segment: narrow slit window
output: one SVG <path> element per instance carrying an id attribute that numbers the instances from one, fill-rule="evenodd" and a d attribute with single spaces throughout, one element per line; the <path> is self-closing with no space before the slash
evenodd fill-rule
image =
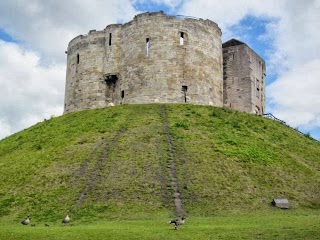
<path id="1" fill-rule="evenodd" d="M 80 62 L 80 56 L 81 55 L 77 54 L 77 64 L 81 63 Z"/>
<path id="2" fill-rule="evenodd" d="M 122 90 L 121 93 L 121 97 L 123 100 L 124 96 L 124 90 Z"/>
<path id="3" fill-rule="evenodd" d="M 111 46 L 112 42 L 112 33 L 109 33 L 109 46 Z"/>
<path id="4" fill-rule="evenodd" d="M 259 98 L 260 98 L 260 90 L 261 89 L 257 88 L 256 93 L 256 97 Z"/>
<path id="5" fill-rule="evenodd" d="M 146 56 L 149 56 L 150 44 L 150 39 L 148 38 L 146 38 Z"/>
<path id="6" fill-rule="evenodd" d="M 180 45 L 184 45 L 184 32 L 180 32 Z"/>
<path id="7" fill-rule="evenodd" d="M 182 91 L 184 96 L 184 100 L 185 104 L 187 101 L 187 97 L 186 93 L 188 88 L 187 86 L 182 86 Z"/>

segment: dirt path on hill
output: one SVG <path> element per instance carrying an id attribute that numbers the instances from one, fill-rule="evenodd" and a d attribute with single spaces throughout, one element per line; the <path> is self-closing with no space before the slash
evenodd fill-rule
<path id="1" fill-rule="evenodd" d="M 177 216 L 181 216 L 183 212 L 183 206 L 181 196 L 178 185 L 178 181 L 176 172 L 175 155 L 173 140 L 172 136 L 169 129 L 168 122 L 166 107 L 165 105 L 162 105 L 162 115 L 163 127 L 163 131 L 166 135 L 169 151 L 169 157 L 167 162 L 167 166 L 169 170 L 169 174 L 171 179 L 171 187 L 173 188 L 174 192 L 174 198 L 176 214 Z"/>
<path id="2" fill-rule="evenodd" d="M 88 156 L 80 167 L 77 177 L 77 185 L 79 182 L 81 177 L 86 176 L 87 177 L 84 189 L 81 192 L 79 197 L 76 201 L 76 204 L 79 205 L 83 203 L 86 197 L 94 187 L 100 183 L 102 179 L 101 180 L 102 175 L 100 174 L 103 169 L 104 165 L 108 158 L 110 150 L 116 146 L 120 137 L 122 136 L 126 129 L 123 129 L 118 131 L 114 137 L 110 140 L 105 140 L 98 144 Z M 88 169 L 88 165 L 91 163 L 93 165 L 92 169 Z"/>

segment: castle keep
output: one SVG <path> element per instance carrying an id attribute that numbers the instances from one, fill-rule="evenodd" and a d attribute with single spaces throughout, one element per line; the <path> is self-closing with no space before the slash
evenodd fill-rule
<path id="1" fill-rule="evenodd" d="M 188 103 L 221 107 L 225 106 L 241 111 L 260 114 L 264 113 L 265 99 L 265 62 L 244 43 L 234 39 L 222 44 L 221 39 L 221 31 L 217 24 L 209 20 L 164 15 L 163 11 L 154 13 L 143 13 L 135 16 L 133 20 L 127 23 L 109 25 L 102 31 L 91 30 L 88 35 L 81 35 L 73 39 L 69 44 L 67 52 L 67 70 L 64 113 L 88 109 L 124 104 L 147 103 Z"/>

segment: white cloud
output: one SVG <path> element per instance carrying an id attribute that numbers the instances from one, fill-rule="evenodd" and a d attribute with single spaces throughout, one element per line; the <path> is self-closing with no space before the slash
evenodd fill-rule
<path id="1" fill-rule="evenodd" d="M 54 65 L 45 67 L 40 65 L 39 58 L 35 52 L 23 50 L 16 43 L 7 43 L 0 40 L 0 87 L 1 91 L 0 98 L 1 105 L 0 106 L 0 138 L 34 124 L 46 118 L 50 118 L 51 115 L 61 115 L 63 110 L 63 102 L 65 78 L 65 68 L 64 64 L 60 65 Z"/>
<path id="2" fill-rule="evenodd" d="M 320 74 L 320 59 L 317 59 L 300 66 L 285 73 L 283 73 L 279 79 L 268 86 L 267 90 L 271 103 L 274 103 L 273 111 L 275 115 L 284 120 L 291 125 L 297 127 L 297 126 L 311 129 L 320 126 L 320 80 L 319 82 Z"/>
<path id="3" fill-rule="evenodd" d="M 320 29 L 320 10 L 319 1 L 312 0 L 306 1 L 301 1 L 297 0 L 291 1 L 287 0 L 284 8 L 279 18 L 280 20 L 275 24 L 270 24 L 268 33 L 273 42 L 274 51 L 270 56 L 271 70 L 276 71 L 281 74 L 282 71 L 286 72 L 289 69 L 293 69 L 312 60 L 320 58 L 320 32 L 317 30 Z"/>
<path id="4" fill-rule="evenodd" d="M 292 126 L 302 128 L 308 130 L 320 129 L 320 53 L 320 32 L 317 30 L 320 29 L 320 1 L 295 1 L 287 1 L 286 7 L 277 25 L 270 28 L 269 35 L 273 36 L 274 40 L 274 51 L 270 56 L 269 62 L 271 71 L 278 73 L 278 79 L 267 88 L 268 99 L 271 104 L 269 109 Z"/>
<path id="5" fill-rule="evenodd" d="M 0 139 L 1 139 L 8 136 L 12 133 L 10 125 L 6 120 L 2 119 L 0 119 L 0 130 L 1 128 L 0 135 Z"/>
<path id="6" fill-rule="evenodd" d="M 232 0 L 226 0 L 222 1 L 218 0 L 189 0 L 182 6 L 181 13 L 188 15 L 210 19 L 216 22 L 223 30 L 227 30 L 226 28 L 230 26 L 238 23 L 244 16 L 249 15 L 257 16 L 262 17 L 274 17 L 279 15 L 279 13 L 283 7 L 283 2 L 285 1 L 279 0 L 258 1 L 246 0 L 240 0 L 236 1 Z"/>
<path id="7" fill-rule="evenodd" d="M 41 57 L 45 57 L 47 63 L 53 61 L 64 62 L 64 51 L 67 47 L 68 42 L 77 35 L 86 33 L 92 29 L 102 30 L 109 24 L 131 20 L 136 12 L 128 0 L 110 0 L 106 1 L 96 0 L 84 0 L 80 1 L 74 0 L 63 1 L 55 0 L 23 0 L 19 1 L 3 0 L 0 3 L 0 27 L 4 28 L 9 34 L 15 38 L 26 47 L 34 50 L 40 53 Z"/>

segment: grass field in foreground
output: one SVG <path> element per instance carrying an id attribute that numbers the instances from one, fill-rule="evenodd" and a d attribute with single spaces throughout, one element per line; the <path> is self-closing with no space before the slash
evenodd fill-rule
<path id="1" fill-rule="evenodd" d="M 177 232 L 166 222 L 170 219 L 163 219 L 128 221 L 103 221 L 87 224 L 82 224 L 75 222 L 68 226 L 63 226 L 59 223 L 51 223 L 49 227 L 45 227 L 44 224 L 38 224 L 34 227 L 28 226 L 23 226 L 19 223 L 7 222 L 1 222 L 0 227 L 0 239 L 17 239 L 21 240 L 26 239 L 57 239 L 61 240 L 66 239 L 130 239 L 205 239 L 306 239 L 320 239 L 320 211 L 308 211 L 304 212 L 274 210 L 274 212 L 259 212 L 248 214 L 218 216 L 214 217 L 189 217 L 186 223 Z"/>

